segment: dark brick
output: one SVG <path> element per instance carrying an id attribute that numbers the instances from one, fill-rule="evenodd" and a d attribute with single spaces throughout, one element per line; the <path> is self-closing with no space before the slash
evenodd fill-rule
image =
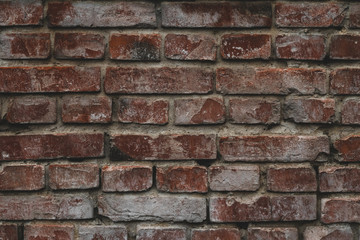
<path id="1" fill-rule="evenodd" d="M 27 1 L 0 1 L 0 26 L 6 26 L 27 25 L 39 25 L 42 23 L 43 15 L 43 8 L 42 1 L 38 0 L 31 0 Z"/>
<path id="2" fill-rule="evenodd" d="M 334 59 L 355 60 L 360 60 L 360 35 L 334 35 L 336 36 L 332 36 L 330 44 L 330 58 Z"/>

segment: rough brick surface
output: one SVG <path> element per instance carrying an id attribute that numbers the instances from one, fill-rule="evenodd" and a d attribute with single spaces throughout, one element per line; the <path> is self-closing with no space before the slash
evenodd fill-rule
<path id="1" fill-rule="evenodd" d="M 350 27 L 355 28 L 359 28 L 360 26 L 360 4 L 356 3 L 354 3 L 350 5 L 349 15 L 350 23 Z"/>
<path id="2" fill-rule="evenodd" d="M 355 223 L 360 223 L 360 197 L 348 197 L 346 198 L 325 198 L 321 199 L 321 221 L 326 224 L 333 223 L 340 223 L 344 222 Z"/>
<path id="3" fill-rule="evenodd" d="M 360 35 L 336 35 L 331 38 L 330 49 L 330 58 L 335 59 L 359 60 L 360 58 Z"/>
<path id="4" fill-rule="evenodd" d="M 6 165 L 1 168 L 0 174 L 0 191 L 24 191 L 39 190 L 45 188 L 45 167 L 38 165 Z"/>
<path id="5" fill-rule="evenodd" d="M 103 239 L 108 240 L 106 239 L 113 240 L 111 239 L 118 240 L 126 240 L 127 238 L 127 232 L 126 227 L 121 225 L 107 226 L 85 225 L 87 226 L 80 226 L 79 229 L 79 233 L 78 235 L 80 239 L 84 239 L 85 240 L 89 239 L 94 240 L 99 239 Z"/>
<path id="6" fill-rule="evenodd" d="M 43 6 L 40 0 L 32 0 L 28 1 L 0 1 L 0 26 L 33 25 L 40 25 L 42 21 L 43 17 Z"/>
<path id="7" fill-rule="evenodd" d="M 341 113 L 341 120 L 342 124 L 360 124 L 360 99 L 349 99 L 344 101 L 342 106 Z"/>
<path id="8" fill-rule="evenodd" d="M 0 238 L 6 240 L 18 240 L 18 229 L 17 225 L 11 224 L 1 224 L 0 227 Z"/>
<path id="9" fill-rule="evenodd" d="M 137 235 L 136 239 L 139 240 L 166 240 L 170 239 L 175 240 L 186 240 L 186 228 L 174 227 L 145 227 L 140 226 L 137 230 Z"/>
<path id="10" fill-rule="evenodd" d="M 297 240 L 298 238 L 298 230 L 295 228 L 289 228 L 291 227 L 283 228 L 274 228 L 256 227 L 252 227 L 248 229 L 248 240 L 265 240 L 263 239 L 270 240 Z"/>
<path id="11" fill-rule="evenodd" d="M 337 140 L 334 145 L 335 149 L 337 150 L 340 158 L 339 160 L 341 161 L 348 162 L 360 161 L 360 147 L 359 149 L 360 143 L 360 135 L 352 135 L 347 137 L 340 139 Z"/>
<path id="12" fill-rule="evenodd" d="M 75 229 L 73 225 L 59 225 L 31 224 L 27 224 L 24 228 L 24 239 L 26 240 L 41 239 L 59 239 L 74 240 L 75 238 Z"/>
<path id="13" fill-rule="evenodd" d="M 330 79 L 330 92 L 337 95 L 350 95 L 348 94 L 360 95 L 360 69 L 358 68 L 340 68 L 331 72 Z"/>
<path id="14" fill-rule="evenodd" d="M 306 228 L 303 235 L 304 235 L 304 240 L 316 240 L 320 239 L 325 240 L 336 240 L 341 239 L 346 240 L 350 240 L 354 239 L 354 235 L 350 226 L 346 225 L 333 225 L 329 226 L 314 226 L 306 227 Z"/>
<path id="15" fill-rule="evenodd" d="M 333 166 L 335 167 L 321 167 L 319 170 L 319 188 L 321 192 L 360 192 L 360 187 L 358 183 L 360 180 L 360 169 L 356 167 L 339 167 Z"/>
<path id="16" fill-rule="evenodd" d="M 238 229 L 234 228 L 219 228 L 217 229 L 196 229 L 192 230 L 192 235 L 191 240 L 200 240 L 204 239 L 211 240 L 240 240 L 241 238 L 241 233 Z"/>

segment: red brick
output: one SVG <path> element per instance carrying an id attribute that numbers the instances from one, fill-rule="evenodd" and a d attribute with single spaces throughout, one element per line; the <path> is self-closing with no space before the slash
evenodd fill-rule
<path id="1" fill-rule="evenodd" d="M 175 240 L 186 240 L 186 230 L 185 228 L 175 227 L 152 227 L 148 226 L 150 227 L 138 227 L 136 240 L 170 240 L 168 239 Z"/>
<path id="2" fill-rule="evenodd" d="M 212 27 L 219 28 L 224 27 L 237 28 L 266 27 L 271 27 L 271 6 L 270 2 L 264 3 L 259 3 L 227 2 L 219 2 L 221 3 L 213 2 L 188 2 L 184 3 L 180 2 L 166 2 L 161 4 L 162 9 L 162 26 L 167 27 L 190 28 Z"/>
<path id="3" fill-rule="evenodd" d="M 26 194 L 23 198 L 18 195 L 8 196 L 0 196 L 0 220 L 54 220 L 77 219 L 89 219 L 94 217 L 93 209 L 93 204 L 88 195 L 70 195 L 66 194 L 56 195 L 30 195 Z"/>
<path id="4" fill-rule="evenodd" d="M 39 190 L 45 188 L 45 170 L 43 166 L 37 165 L 6 165 L 8 166 L 3 166 L 0 172 L 0 191 L 26 191 Z"/>
<path id="5" fill-rule="evenodd" d="M 344 101 L 342 106 L 341 113 L 341 119 L 342 124 L 360 124 L 360 99 L 349 99 Z"/>
<path id="6" fill-rule="evenodd" d="M 222 68 L 218 68 L 217 71 L 216 87 L 217 91 L 227 94 L 278 94 L 285 95 L 294 92 L 301 95 L 318 93 L 324 95 L 327 91 L 327 81 L 326 72 L 322 69 L 311 69 L 291 68 L 287 69 L 265 68 L 240 68 L 236 69 Z"/>
<path id="7" fill-rule="evenodd" d="M 295 228 L 289 228 L 291 227 L 283 228 L 274 228 L 256 227 L 252 227 L 248 229 L 248 240 L 297 240 L 298 238 L 298 230 Z"/>
<path id="8" fill-rule="evenodd" d="M 360 95 L 360 69 L 354 68 L 341 68 L 335 70 L 331 72 L 330 77 L 330 92 L 337 95 L 346 95 L 351 94 L 356 95 Z"/>
<path id="9" fill-rule="evenodd" d="M 132 68 L 108 67 L 106 73 L 104 85 L 105 91 L 106 93 L 145 94 L 154 93 L 183 94 L 189 94 L 194 93 L 205 94 L 211 92 L 214 76 L 212 71 L 201 68 L 171 68 L 167 67 L 159 68 Z"/>
<path id="10" fill-rule="evenodd" d="M 353 135 L 337 140 L 334 144 L 335 149 L 339 152 L 340 161 L 347 162 L 351 162 L 360 161 L 360 135 Z"/>
<path id="11" fill-rule="evenodd" d="M 342 166 L 337 167 L 320 167 L 319 172 L 319 182 L 321 192 L 360 192 L 360 187 L 359 183 L 360 179 L 360 169 L 356 167 L 340 167 Z"/>
<path id="12" fill-rule="evenodd" d="M 122 160 L 180 160 L 203 159 L 216 159 L 216 139 L 215 135 L 159 135 L 155 136 L 145 135 L 112 135 L 111 138 L 112 158 Z"/>
<path id="13" fill-rule="evenodd" d="M 18 240 L 19 238 L 18 233 L 18 229 L 17 225 L 9 224 L 0 224 L 0 239 L 7 240 Z"/>
<path id="14" fill-rule="evenodd" d="M 155 99 L 155 100 L 147 98 L 120 98 L 118 104 L 118 120 L 121 122 L 128 123 L 151 124 L 164 124 L 168 123 L 168 118 L 169 104 L 167 100 L 161 99 Z"/>
<path id="15" fill-rule="evenodd" d="M 281 59 L 307 60 L 323 60 L 326 54 L 325 49 L 325 39 L 323 35 L 278 35 L 276 38 L 276 56 Z"/>
<path id="16" fill-rule="evenodd" d="M 263 161 L 274 162 L 278 161 L 287 162 L 314 161 L 322 154 L 329 154 L 329 139 L 325 136 L 295 136 L 297 135 L 289 136 L 284 135 L 282 136 L 250 136 L 224 137 L 220 138 L 219 147 L 219 151 L 225 161 Z"/>
<path id="17" fill-rule="evenodd" d="M 330 48 L 330 58 L 334 59 L 355 60 L 360 60 L 360 35 L 335 35 L 331 37 Z"/>
<path id="18" fill-rule="evenodd" d="M 167 34 L 165 38 L 164 49 L 165 53 L 165 57 L 169 59 L 180 60 L 191 60 L 212 61 L 216 61 L 216 54 L 217 46 L 216 48 L 215 38 L 209 35 L 204 35 L 196 34 L 198 35 L 191 34 L 193 35 L 177 34 Z"/>
<path id="19" fill-rule="evenodd" d="M 55 190 L 62 189 L 86 189 L 95 188 L 99 186 L 99 167 L 95 164 L 53 164 L 49 166 L 49 184 L 50 188 Z"/>
<path id="20" fill-rule="evenodd" d="M 335 116 L 335 100 L 326 98 L 327 99 L 309 98 L 290 98 L 285 101 L 284 108 L 284 119 L 289 119 L 297 123 L 331 123 Z"/>
<path id="21" fill-rule="evenodd" d="M 231 123 L 248 124 L 276 124 L 280 123 L 280 114 L 281 108 L 280 101 L 274 98 L 230 98 L 229 101 L 229 115 Z"/>
<path id="22" fill-rule="evenodd" d="M 156 172 L 156 177 L 157 189 L 161 191 L 170 192 L 198 192 L 202 193 L 207 192 L 208 188 L 207 174 L 207 170 L 205 167 L 187 166 L 182 167 L 157 167 Z"/>
<path id="23" fill-rule="evenodd" d="M 312 226 L 306 227 L 306 228 L 303 235 L 304 235 L 304 240 L 341 240 L 353 240 L 354 236 L 351 227 L 348 225 L 332 225 L 328 226 Z"/>
<path id="24" fill-rule="evenodd" d="M 43 15 L 43 6 L 41 0 L 34 0 L 30 1 L 0 1 L 0 26 L 6 26 L 27 25 L 39 25 L 42 23 Z"/>
<path id="25" fill-rule="evenodd" d="M 269 59 L 271 54 L 271 36 L 263 34 L 228 34 L 222 36 L 221 45 L 221 55 L 223 59 L 259 59 L 257 58 L 265 59 Z"/>
<path id="26" fill-rule="evenodd" d="M 96 67 L 69 67 L 0 67 L 0 92 L 21 93 L 59 92 L 96 92 L 100 90 L 100 68 Z"/>
<path id="27" fill-rule="evenodd" d="M 260 185 L 260 170 L 258 166 L 254 165 L 247 165 L 237 166 L 229 165 L 231 166 L 224 165 L 226 166 L 211 166 L 209 169 L 209 186 L 212 191 L 255 191 L 259 189 Z"/>
<path id="28" fill-rule="evenodd" d="M 104 134 L 82 134 L 60 133 L 58 134 L 32 135 L 10 135 L 0 136 L 0 160 L 36 160 L 43 159 L 66 158 L 74 158 L 97 157 L 103 156 L 104 148 Z"/>
<path id="29" fill-rule="evenodd" d="M 107 123 L 111 122 L 112 102 L 110 98 L 102 96 L 68 96 L 63 98 L 62 111 L 62 118 L 63 122 L 68 123 Z"/>
<path id="30" fill-rule="evenodd" d="M 7 108 L 6 120 L 10 123 L 55 123 L 57 118 L 56 105 L 56 99 L 52 98 L 27 96 L 28 97 L 23 97 L 13 98 L 9 100 Z"/>
<path id="31" fill-rule="evenodd" d="M 99 226 L 93 225 L 85 225 L 87 226 L 82 225 L 84 226 L 79 226 L 79 239 L 100 240 L 104 239 L 105 240 L 109 239 L 110 240 L 127 240 L 127 230 L 125 226 L 119 225 L 113 225 L 108 226 L 100 225 Z"/>
<path id="32" fill-rule="evenodd" d="M 153 183 L 152 176 L 153 175 L 152 168 L 148 166 L 106 166 L 102 168 L 102 190 L 105 192 L 118 192 L 139 191 L 143 191 L 147 190 L 151 188 Z"/>
<path id="33" fill-rule="evenodd" d="M 55 33 L 54 52 L 55 58 L 60 59 L 101 59 L 104 57 L 105 45 L 105 40 L 104 36 L 99 34 L 77 33 Z"/>
<path id="34" fill-rule="evenodd" d="M 275 6 L 275 11 L 276 25 L 282 27 L 326 27 L 337 26 L 341 25 L 345 17 L 346 10 L 344 5 L 333 3 L 277 3 Z"/>
<path id="35" fill-rule="evenodd" d="M 75 2 L 68 1 L 64 2 L 50 2 L 48 5 L 48 9 L 47 13 L 49 24 L 50 26 L 65 27 L 140 27 L 155 27 L 156 25 L 155 5 L 153 3 L 141 2 L 109 2 L 105 4 L 101 2 Z"/>
<path id="36" fill-rule="evenodd" d="M 315 192 L 317 189 L 317 182 L 316 173 L 314 169 L 310 167 L 270 167 L 267 172 L 267 188 L 269 191 L 280 192 Z"/>
<path id="37" fill-rule="evenodd" d="M 203 222 L 206 218 L 206 198 L 194 197 L 187 196 L 187 197 L 172 195 L 163 196 L 145 195 L 128 195 L 106 194 L 98 196 L 98 203 L 99 215 L 105 216 L 116 222 L 121 221 L 151 221 L 162 222 L 166 221 L 177 222 L 184 222 L 196 223 Z"/>
<path id="38" fill-rule="evenodd" d="M 161 36 L 158 34 L 131 34 L 133 35 L 125 34 L 112 34 L 110 38 L 109 44 L 110 58 L 118 60 L 128 60 L 151 61 L 160 61 Z"/>
<path id="39" fill-rule="evenodd" d="M 360 197 L 347 197 L 345 198 L 325 198 L 321 200 L 321 221 L 326 224 L 333 223 L 347 222 L 352 223 L 360 223 Z"/>
<path id="40" fill-rule="evenodd" d="M 354 4 L 350 4 L 349 16 L 350 24 L 350 28 L 360 28 L 360 4 L 356 3 L 352 3 Z"/>
<path id="41" fill-rule="evenodd" d="M 209 98 L 201 98 L 181 99 L 177 99 L 174 101 L 175 109 L 175 125 L 185 125 L 208 124 L 216 124 L 225 122 L 225 107 L 223 99 L 215 97 Z"/>
<path id="42" fill-rule="evenodd" d="M 73 225 L 66 224 L 60 225 L 50 224 L 52 225 L 44 224 L 27 224 L 24 228 L 24 240 L 40 240 L 55 239 L 74 240 L 75 238 L 75 230 Z"/>
<path id="43" fill-rule="evenodd" d="M 193 229 L 192 232 L 192 236 L 191 240 L 205 240 L 203 239 L 210 240 L 241 240 L 241 233 L 238 229 L 234 228 L 219 228 L 215 229 Z"/>
<path id="44" fill-rule="evenodd" d="M 5 59 L 47 59 L 50 55 L 50 50 L 51 46 L 50 35 L 49 33 L 4 33 L 0 35 L 0 43 L 1 41 L 0 50 L 0 58 Z"/>

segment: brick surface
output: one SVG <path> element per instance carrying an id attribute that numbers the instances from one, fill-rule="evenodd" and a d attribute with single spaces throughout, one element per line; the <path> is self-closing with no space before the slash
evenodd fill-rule
<path id="1" fill-rule="evenodd" d="M 118 240 L 127 240 L 127 230 L 125 226 L 119 225 L 101 226 L 91 225 L 88 225 L 84 226 L 80 226 L 79 229 L 79 233 L 78 235 L 80 239 L 88 240 L 97 240 L 97 239 L 101 240 L 103 239 L 108 240 L 106 239 L 113 240 L 111 239 Z"/>
<path id="2" fill-rule="evenodd" d="M 204 167 L 189 166 L 183 167 L 156 167 L 156 178 L 157 188 L 159 191 L 172 192 L 201 192 L 199 193 L 207 192 L 208 188 L 207 171 L 208 170 Z"/>
<path id="3" fill-rule="evenodd" d="M 248 229 L 248 240 L 265 240 L 263 239 L 270 240 L 297 240 L 298 238 L 298 230 L 295 228 L 285 227 L 287 228 L 274 228 L 256 227 L 252 227 Z"/>
<path id="4" fill-rule="evenodd" d="M 54 43 L 54 52 L 55 58 L 60 59 L 101 59 L 104 57 L 105 47 L 105 40 L 104 36 L 99 34 L 79 33 L 56 33 Z"/>
<path id="5" fill-rule="evenodd" d="M 260 185 L 260 170 L 258 166 L 254 165 L 232 166 L 211 166 L 209 169 L 209 186 L 212 191 L 255 191 L 259 189 Z"/>
<path id="6" fill-rule="evenodd" d="M 43 6 L 40 0 L 33 0 L 29 1 L 0 1 L 0 26 L 12 26 L 25 25 L 23 26 L 30 25 L 38 25 L 42 24 L 43 14 Z"/>
<path id="7" fill-rule="evenodd" d="M 360 192 L 360 187 L 358 183 L 360 180 L 360 169 L 356 167 L 348 167 L 335 166 L 331 167 L 319 167 L 319 188 L 321 192 Z"/>
<path id="8" fill-rule="evenodd" d="M 153 172 L 151 167 L 147 166 L 106 166 L 102 168 L 102 190 L 106 192 L 118 192 L 139 191 L 143 191 L 147 190 L 151 188 L 153 184 Z"/>
<path id="9" fill-rule="evenodd" d="M 331 39 L 330 48 L 329 53 L 330 51 L 330 58 L 334 59 L 355 60 L 360 60 L 360 35 L 334 35 Z"/>
<path id="10" fill-rule="evenodd" d="M 341 123 L 344 124 L 360 124 L 360 99 L 349 99 L 344 101 L 342 106 L 341 113 Z"/>
<path id="11" fill-rule="evenodd" d="M 49 180 L 49 184 L 50 188 L 55 190 L 64 189 L 86 189 L 95 188 L 99 186 L 99 167 L 95 164 L 53 164 L 48 167 Z"/>
<path id="12" fill-rule="evenodd" d="M 39 190 L 45 188 L 45 168 L 40 165 L 6 165 L 1 168 L 0 174 L 0 191 L 26 191 Z"/>
<path id="13" fill-rule="evenodd" d="M 222 36 L 221 45 L 221 55 L 223 59 L 269 59 L 271 54 L 271 36 L 263 34 L 228 34 Z"/>
<path id="14" fill-rule="evenodd" d="M 338 160 L 345 162 L 349 162 L 360 161 L 360 147 L 359 149 L 360 143 L 360 135 L 352 135 L 347 137 L 339 139 L 335 141 L 334 146 L 338 153 L 340 159 Z"/>
<path id="15" fill-rule="evenodd" d="M 30 96 L 32 97 L 21 97 L 10 99 L 8 103 L 7 108 L 6 120 L 10 123 L 15 123 L 24 124 L 29 123 L 33 124 L 38 123 L 55 123 L 57 117 L 56 102 L 56 98 L 40 97 L 36 97 Z"/>
<path id="16" fill-rule="evenodd" d="M 219 148 L 220 153 L 225 161 L 264 161 L 273 162 L 277 161 L 286 162 L 315 161 L 319 154 L 329 154 L 329 145 L 328 138 L 325 136 L 262 136 L 241 136 L 236 137 L 220 137 Z"/>
<path id="17" fill-rule="evenodd" d="M 100 68 L 96 67 L 22 67 L 0 67 L 0 92 L 22 93 L 49 92 L 95 92 L 100 90 Z"/>
<path id="18" fill-rule="evenodd" d="M 360 69 L 356 68 L 340 68 L 331 72 L 330 77 L 330 92 L 337 95 L 347 95 L 351 94 L 356 95 L 360 95 Z"/>
<path id="19" fill-rule="evenodd" d="M 140 226 L 142 227 L 138 227 L 136 240 L 169 240 L 167 239 L 176 240 L 186 240 L 186 230 L 185 228 L 175 227 L 144 227 Z"/>
<path id="20" fill-rule="evenodd" d="M 214 37 L 208 35 L 192 34 L 194 35 L 176 34 L 167 34 L 164 41 L 164 53 L 166 58 L 176 60 L 191 60 L 212 61 L 216 61 L 216 51 L 217 49 Z"/>
<path id="21" fill-rule="evenodd" d="M 211 240 L 240 240 L 241 238 L 241 233 L 238 229 L 234 228 L 218 228 L 216 229 L 193 229 L 191 234 L 192 236 L 191 240 L 200 240 L 204 239 Z"/>
<path id="22" fill-rule="evenodd" d="M 18 240 L 19 235 L 18 234 L 18 229 L 17 225 L 11 224 L 0 224 L 0 239 L 9 240 Z"/>
<path id="23" fill-rule="evenodd" d="M 317 239 L 326 240 L 336 240 L 340 239 L 345 240 L 350 240 L 354 239 L 354 235 L 350 226 L 346 225 L 333 225 L 329 226 L 312 226 L 306 227 L 306 228 L 303 235 L 304 236 L 304 240 L 319 240 Z"/>
<path id="24" fill-rule="evenodd" d="M 75 229 L 73 225 L 66 224 L 62 225 L 58 225 L 32 224 L 27 224 L 24 228 L 24 238 L 25 240 L 46 239 L 55 239 L 74 240 L 75 238 Z"/>
<path id="25" fill-rule="evenodd" d="M 144 135 L 112 135 L 111 138 L 112 157 L 117 160 L 179 160 L 202 159 L 216 159 L 216 154 L 215 135 L 160 135 L 156 136 Z M 141 146 L 140 148 L 136 146 Z"/>
<path id="26" fill-rule="evenodd" d="M 349 24 L 351 28 L 359 28 L 360 26 L 360 4 L 356 3 L 354 3 L 350 5 L 349 12 L 349 16 L 350 24 Z"/>
<path id="27" fill-rule="evenodd" d="M 321 199 L 321 221 L 326 224 L 333 223 L 340 223 L 344 222 L 355 223 L 360 223 L 360 197 L 348 197 L 346 198 L 325 198 Z"/>
<path id="28" fill-rule="evenodd" d="M 175 125 L 187 125 L 206 124 L 210 124 L 225 123 L 225 107 L 224 102 L 222 98 L 218 98 L 212 97 L 214 98 L 203 98 L 193 99 L 195 98 L 187 99 L 175 99 L 174 103 L 175 107 Z"/>

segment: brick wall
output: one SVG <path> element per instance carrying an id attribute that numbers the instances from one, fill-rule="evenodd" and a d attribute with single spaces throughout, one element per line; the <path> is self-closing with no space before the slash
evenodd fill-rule
<path id="1" fill-rule="evenodd" d="M 211 1 L 146 1 L 29 1 L 0 1 L 0 239 L 12 240 L 67 239 L 190 240 L 359 240 L 360 215 L 360 4 L 356 1 Z"/>

